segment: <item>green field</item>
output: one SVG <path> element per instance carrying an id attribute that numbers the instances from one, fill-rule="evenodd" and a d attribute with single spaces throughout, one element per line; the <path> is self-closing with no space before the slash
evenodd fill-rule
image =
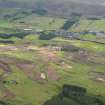
<path id="1" fill-rule="evenodd" d="M 62 27 L 65 21 L 65 19 L 61 19 L 52 17 L 46 17 L 45 15 L 45 17 L 33 15 L 32 15 L 30 16 L 29 16 L 25 18 L 23 18 L 19 20 L 17 20 L 17 22 L 21 22 L 21 21 L 25 23 L 24 25 L 26 28 L 30 27 L 35 30 L 37 31 L 38 30 L 53 30 L 58 29 Z"/>
<path id="2" fill-rule="evenodd" d="M 3 35 L 7 35 L 11 33 L 15 35 L 7 38 L 0 37 L 0 105 L 105 105 L 105 48 L 105 44 L 98 43 L 94 42 L 77 40 L 75 39 L 71 40 L 58 37 L 54 38 L 50 40 L 41 40 L 37 34 L 30 33 L 23 37 L 16 36 L 15 34 L 19 32 L 23 32 L 23 29 L 32 27 L 33 31 L 38 30 L 56 30 L 60 29 L 63 25 L 65 21 L 65 19 L 46 16 L 38 16 L 32 14 L 21 19 L 13 20 L 6 20 L 0 19 L 0 33 L 6 33 Z M 104 30 L 104 20 L 91 21 L 89 20 L 81 20 L 76 27 L 75 24 L 71 30 L 75 31 L 94 30 Z M 93 35 L 88 34 L 80 37 L 86 39 L 96 39 Z M 66 90 L 63 88 L 66 84 L 69 88 Z M 2 42 L 4 41 L 12 41 L 15 43 Z M 76 90 L 72 90 L 72 86 L 76 88 Z M 83 94 L 81 90 L 81 89 L 83 89 Z M 77 91 L 80 89 L 80 92 Z M 14 12 L 11 13 L 14 14 Z"/>
<path id="3" fill-rule="evenodd" d="M 5 75 L 8 73 L 4 73 L 4 77 L 3 81 L 2 85 L 12 93 L 6 98 L 4 98 L 5 101 L 9 101 L 16 104 L 17 105 L 21 105 L 30 103 L 33 105 L 43 105 L 47 100 L 52 98 L 52 96 L 56 96 L 60 91 L 60 88 L 65 84 L 80 86 L 81 86 L 87 89 L 88 94 L 95 96 L 97 96 L 103 100 L 105 99 L 105 95 L 104 91 L 105 83 L 103 82 L 100 83 L 95 76 L 94 72 L 98 73 L 99 72 L 105 73 L 105 65 L 102 63 L 105 63 L 105 59 L 103 55 L 98 54 L 98 52 L 102 52 L 101 53 L 105 51 L 105 45 L 101 45 L 93 43 L 86 43 L 74 40 L 75 41 L 71 41 L 56 39 L 48 41 L 49 42 L 39 40 L 36 36 L 35 38 L 34 35 L 30 35 L 19 41 L 18 44 L 13 45 L 1 44 L 0 59 L 8 64 L 12 71 L 12 73 L 11 73 L 5 77 Z M 72 45 L 75 47 L 81 48 L 87 51 L 87 55 L 89 52 L 89 55 L 84 58 L 83 59 L 84 53 L 80 56 L 78 51 L 75 52 L 71 50 L 70 52 L 62 51 L 55 52 L 50 49 L 45 49 L 47 48 L 42 45 L 48 44 L 53 45 L 53 43 L 56 43 L 56 46 L 61 45 Z M 44 79 L 37 79 L 38 74 L 40 77 L 41 73 L 43 73 L 48 76 Z M 50 67 L 51 71 L 51 72 L 54 77 L 49 74 L 48 71 Z M 13 46 L 12 50 L 6 49 L 7 45 L 11 49 Z M 97 80 L 92 79 L 90 73 L 93 73 L 92 77 L 96 79 Z M 3 92 L 4 96 L 8 94 L 5 93 L 5 89 L 4 91 L 0 91 Z M 27 42 L 31 42 L 30 45 L 24 44 Z M 91 59 L 87 62 L 87 57 Z M 93 48 L 97 46 L 97 49 Z M 48 59 L 52 59 L 50 61 L 50 63 Z M 14 98 L 11 98 L 13 94 Z M 0 97 L 3 98 L 2 94 Z M 72 104 L 75 105 L 80 105 L 78 104 Z M 96 59 L 101 61 L 96 61 Z M 58 79 L 56 81 L 56 78 L 60 78 Z M 75 103 L 74 100 L 73 103 Z M 4 60 L 7 59 L 6 61 Z M 96 64 L 99 63 L 98 65 Z"/>
<path id="4" fill-rule="evenodd" d="M 80 19 L 80 21 L 73 26 L 70 30 L 76 32 L 89 31 L 104 31 L 105 29 L 105 19 L 103 18 L 104 19 L 96 20 L 84 19 Z"/>

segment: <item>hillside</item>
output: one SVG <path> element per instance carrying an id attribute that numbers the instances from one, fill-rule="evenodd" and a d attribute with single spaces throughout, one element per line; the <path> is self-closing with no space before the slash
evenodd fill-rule
<path id="1" fill-rule="evenodd" d="M 74 1 L 70 0 L 57 0 L 56 2 L 49 0 L 39 0 L 41 1 L 35 0 L 17 0 L 19 1 L 15 0 L 0 0 L 0 7 L 13 8 L 27 8 L 34 9 L 38 7 L 38 6 L 42 8 L 46 9 L 50 12 L 49 13 L 53 14 L 51 13 L 58 15 L 56 14 L 61 15 L 71 16 L 69 15 L 73 12 L 82 13 L 84 15 L 93 15 L 100 16 L 98 15 L 104 16 L 105 6 L 103 5 L 96 4 L 98 3 L 96 1 L 91 3 L 87 3 L 86 1 L 76 0 L 78 1 L 74 0 L 76 1 L 72 0 Z"/>
<path id="2" fill-rule="evenodd" d="M 38 0 L 40 1 L 32 0 L 0 0 L 0 105 L 105 105 L 105 22 L 104 13 L 105 7 L 102 6 L 103 0 L 86 0 L 56 0 L 56 2 L 51 0 Z"/>
<path id="3" fill-rule="evenodd" d="M 0 80 L 0 85 L 1 83 L 0 92 L 0 104 L 3 105 L 61 105 L 85 105 L 83 104 L 90 105 L 105 105 L 105 94 L 104 90 L 105 84 L 105 44 L 98 43 L 89 41 L 85 41 L 73 39 L 72 40 L 58 36 L 60 37 L 53 36 L 55 35 L 48 32 L 51 30 L 59 30 L 67 21 L 66 19 L 58 18 L 59 17 L 42 16 L 35 14 L 24 14 L 24 10 L 20 11 L 8 9 L 6 10 L 1 10 L 2 16 L 5 16 L 2 14 L 9 14 L 9 18 L 2 18 L 1 16 L 0 23 Z M 93 38 L 88 35 L 82 38 Z M 34 33 L 37 31 L 43 34 Z M 23 29 L 33 29 L 27 31 Z M 80 23 L 85 20 L 79 20 Z M 98 19 L 100 24 L 102 24 Z M 30 11 L 27 12 L 30 13 Z M 66 84 L 66 89 L 65 87 Z"/>
<path id="4" fill-rule="evenodd" d="M 100 31 L 104 31 L 105 29 L 105 18 L 102 18 L 98 19 L 100 18 L 96 19 L 90 19 L 82 18 L 78 21 L 80 22 L 75 23 L 70 30 L 76 32 L 89 31 L 97 32 Z"/>

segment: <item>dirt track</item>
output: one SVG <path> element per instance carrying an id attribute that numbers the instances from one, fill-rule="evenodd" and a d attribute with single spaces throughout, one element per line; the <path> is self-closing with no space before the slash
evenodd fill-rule
<path id="1" fill-rule="evenodd" d="M 0 68 L 4 70 L 6 72 L 11 73 L 11 69 L 7 63 L 0 61 Z"/>

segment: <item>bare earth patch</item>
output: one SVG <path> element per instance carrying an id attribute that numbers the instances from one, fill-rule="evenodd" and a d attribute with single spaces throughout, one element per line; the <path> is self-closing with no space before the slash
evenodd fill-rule
<path id="1" fill-rule="evenodd" d="M 4 94 L 5 92 L 4 98 L 14 98 L 15 96 L 11 91 L 6 88 L 5 87 Z"/>
<path id="2" fill-rule="evenodd" d="M 52 69 L 53 68 L 49 66 L 47 72 L 46 72 L 49 82 L 50 80 L 55 81 L 59 80 L 59 77 L 56 71 Z"/>
<path id="3" fill-rule="evenodd" d="M 10 45 L 9 46 L 7 45 L 5 46 L 0 46 L 0 51 L 17 51 L 18 49 L 18 47 Z"/>
<path id="4" fill-rule="evenodd" d="M 8 64 L 2 61 L 0 61 L 0 68 L 1 68 L 6 72 L 10 73 L 11 71 L 11 70 Z"/>
<path id="5" fill-rule="evenodd" d="M 35 69 L 35 65 L 34 64 L 24 63 L 17 63 L 17 65 L 16 63 L 17 67 L 24 71 L 28 76 L 30 78 L 34 80 L 35 78 L 35 72 L 36 74 Z"/>
<path id="6" fill-rule="evenodd" d="M 37 71 L 35 67 L 35 65 L 31 64 L 24 64 L 20 63 L 22 64 L 18 63 L 17 66 L 19 68 L 24 71 L 29 78 L 35 81 L 42 82 L 40 83 L 45 83 L 49 81 L 55 81 L 59 79 L 59 77 L 56 71 L 54 70 L 50 67 L 49 66 L 47 70 L 44 71 L 46 72 Z"/>
<path id="7" fill-rule="evenodd" d="M 95 81 L 101 83 L 105 83 L 105 73 L 97 72 L 91 72 L 90 74 L 90 78 Z"/>
<path id="8" fill-rule="evenodd" d="M 57 54 L 53 51 L 48 50 L 48 49 L 43 48 L 41 49 L 40 49 L 39 53 L 44 60 L 46 61 L 53 60 L 51 61 L 56 61 L 58 59 Z"/>

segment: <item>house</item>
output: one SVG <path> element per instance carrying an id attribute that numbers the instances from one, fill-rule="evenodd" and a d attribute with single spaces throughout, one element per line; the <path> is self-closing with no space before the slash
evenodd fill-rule
<path id="1" fill-rule="evenodd" d="M 25 28 L 27 29 L 24 29 L 24 31 L 31 31 L 33 30 L 29 28 Z"/>

